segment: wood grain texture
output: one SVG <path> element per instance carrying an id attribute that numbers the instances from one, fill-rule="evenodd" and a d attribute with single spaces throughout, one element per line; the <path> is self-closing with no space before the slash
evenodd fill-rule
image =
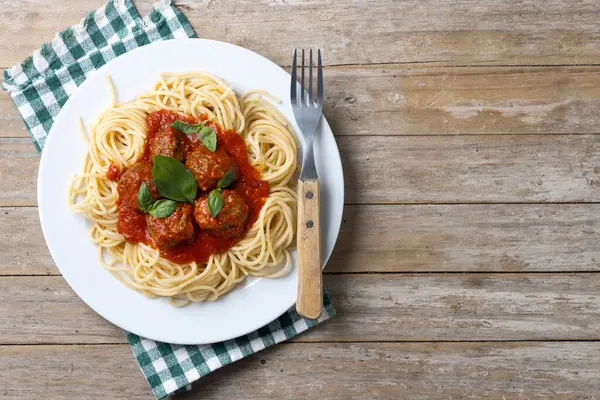
<path id="1" fill-rule="evenodd" d="M 416 202 L 439 203 L 496 202 L 570 202 L 597 201 L 600 193 L 600 136 L 586 135 L 582 136 L 472 136 L 400 137 L 345 137 L 338 140 L 344 168 L 346 189 L 345 198 L 346 203 L 411 203 Z"/>
<path id="2" fill-rule="evenodd" d="M 484 67 L 435 67 L 412 64 L 406 65 L 333 67 L 325 69 L 325 113 L 336 135 L 428 135 L 451 134 L 573 134 L 598 133 L 600 117 L 600 67 Z M 0 137 L 28 137 L 23 122 L 7 94 L 3 91 L 0 95 L 0 120 L 3 124 Z"/>
<path id="3" fill-rule="evenodd" d="M 373 206 L 369 205 L 345 206 L 342 226 L 333 254 L 325 269 L 325 273 L 372 272 L 490 272 L 600 271 L 600 248 L 597 241 L 600 236 L 600 204 L 543 204 L 539 205 L 517 204 L 513 205 L 411 205 Z"/>
<path id="4" fill-rule="evenodd" d="M 260 53 L 280 64 L 288 64 L 293 47 L 320 48 L 325 50 L 327 64 L 355 64 L 401 62 L 502 65 L 529 64 L 586 64 L 599 62 L 600 37 L 597 22 L 598 4 L 592 0 L 561 0 L 545 1 L 542 6 L 535 2 L 509 1 L 460 1 L 412 0 L 399 2 L 392 0 L 374 2 L 345 0 L 322 2 L 309 0 L 293 1 L 238 1 L 234 0 L 210 1 L 180 0 L 176 2 L 194 26 L 199 37 L 228 41 Z M 105 1 L 91 0 L 74 0 L 58 3 L 51 0 L 35 0 L 17 1 L 1 0 L 0 5 L 0 31 L 5 33 L 0 40 L 0 66 L 9 66 L 23 59 L 43 42 L 51 40 L 57 30 L 79 22 L 85 13 L 102 5 Z M 138 0 L 134 2 L 144 15 L 150 8 L 153 0 Z"/>
<path id="5" fill-rule="evenodd" d="M 23 138 L 24 139 L 0 139 L 0 206 L 11 205 L 34 205 L 36 201 L 37 174 L 40 157 L 31 141 Z"/>
<path id="6" fill-rule="evenodd" d="M 2 125 L 0 129 L 0 137 L 28 137 L 28 133 L 17 109 L 8 94 L 3 89 L 0 93 L 0 122 Z M 0 68 L 0 73 L 3 77 L 4 70 Z"/>
<path id="7" fill-rule="evenodd" d="M 345 207 L 341 231 L 332 256 L 325 269 L 325 273 L 368 272 L 513 272 L 600 271 L 600 248 L 597 241 L 600 234 L 600 204 L 517 204 L 509 205 L 349 205 Z M 37 275 L 58 274 L 43 239 L 36 207 L 0 208 L 0 225 L 3 229 L 0 236 L 0 275 Z"/>
<path id="8" fill-rule="evenodd" d="M 550 343 L 531 342 L 527 343 L 437 343 L 281 344 L 221 369 L 196 383 L 190 393 L 176 398 L 185 399 L 263 399 L 267 398 L 290 399 L 406 398 L 421 399 L 502 399 L 511 400 L 534 399 L 594 399 L 600 389 L 600 350 L 596 343 L 576 342 Z M 34 346 L 0 347 L 0 365 L 11 365 L 0 369 L 0 395 L 7 399 L 39 398 L 54 399 L 98 397 L 116 399 L 153 399 L 128 347 L 124 345 L 89 346 Z"/>
<path id="9" fill-rule="evenodd" d="M 596 317 L 600 312 L 600 274 L 590 273 L 573 274 L 453 274 L 325 275 L 325 286 L 338 313 L 336 317 L 300 336 L 297 341 L 397 341 L 532 340 L 600 340 L 600 321 Z M 123 332 L 92 312 L 70 289 L 61 276 L 47 277 L 0 277 L 0 344 L 87 343 L 124 343 Z"/>
<path id="10" fill-rule="evenodd" d="M 51 399 L 100 398 L 123 399 L 155 399 L 137 364 L 129 346 L 121 345 L 117 346 L 34 346 L 0 347 L 0 364 L 5 368 L 0 368 L 0 396 L 4 399 L 33 399 L 40 398 Z"/>
<path id="11" fill-rule="evenodd" d="M 45 243 L 41 229 L 37 208 L 0 208 L 0 239 L 0 275 L 38 275 L 57 274 L 58 270 L 55 266 Z"/>
<path id="12" fill-rule="evenodd" d="M 315 180 L 298 180 L 298 206 L 297 229 L 298 281 L 298 292 L 296 304 L 296 311 L 305 318 L 316 319 L 321 315 L 323 304 L 322 266 L 321 259 L 321 235 L 319 181 Z"/>
<path id="13" fill-rule="evenodd" d="M 363 204 L 376 203 L 396 203 L 545 202 L 596 202 L 600 197 L 600 135 L 585 135 L 571 136 L 506 135 L 494 136 L 341 137 L 337 139 L 344 167 L 346 202 Z M 36 179 L 39 157 L 29 139 L 6 139 L 0 139 L 0 206 L 36 205 Z"/>
<path id="14" fill-rule="evenodd" d="M 599 128 L 600 94 L 600 67 L 433 67 L 416 64 L 367 67 L 350 66 L 342 68 L 330 68 L 325 70 L 325 115 L 330 120 L 334 134 L 340 135 L 426 135 L 449 134 L 550 134 L 597 133 Z"/>
<path id="15" fill-rule="evenodd" d="M 252 49 L 281 65 L 288 65 L 293 47 L 318 47 L 324 50 L 326 95 L 325 113 L 337 138 L 344 162 L 347 202 L 340 236 L 324 281 L 339 315 L 289 342 L 238 362 L 201 380 L 185 398 L 328 398 L 595 399 L 600 391 L 600 326 L 599 263 L 600 204 L 533 204 L 529 203 L 599 202 L 600 186 L 600 89 L 600 5 L 594 0 L 509 1 L 367 0 L 314 1 L 176 0 L 201 37 L 227 41 Z M 61 276 L 42 276 L 58 273 L 43 242 L 35 206 L 35 197 L 38 156 L 8 95 L 0 94 L 0 252 L 0 323 L 0 398 L 102 398 L 153 399 L 121 331 L 94 313 L 74 294 Z M 86 12 L 101 5 L 105 0 L 32 0 L 0 2 L 0 68 L 19 62 L 60 29 L 78 22 Z M 136 0 L 136 5 L 145 15 L 155 0 Z"/>

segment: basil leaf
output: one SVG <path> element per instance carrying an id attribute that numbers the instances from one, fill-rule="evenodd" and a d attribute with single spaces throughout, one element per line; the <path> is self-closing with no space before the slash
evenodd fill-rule
<path id="1" fill-rule="evenodd" d="M 215 218 L 221 210 L 223 205 L 223 200 L 220 189 L 214 189 L 209 193 L 208 202 L 209 211 L 212 217 Z"/>
<path id="2" fill-rule="evenodd" d="M 164 218 L 170 216 L 177 208 L 177 204 L 174 200 L 162 199 L 154 202 L 148 211 L 151 216 L 158 218 Z"/>
<path id="3" fill-rule="evenodd" d="M 203 144 L 208 150 L 212 152 L 216 151 L 217 143 L 217 139 L 215 131 L 210 127 L 204 126 L 199 133 L 199 137 Z"/>
<path id="4" fill-rule="evenodd" d="M 171 124 L 171 128 L 172 127 L 186 134 L 192 134 L 197 133 L 200 139 L 203 144 L 208 150 L 212 152 L 216 151 L 217 141 L 216 133 L 211 127 L 205 126 L 208 120 L 204 121 L 199 124 L 188 124 L 180 120 L 177 120 Z"/>
<path id="5" fill-rule="evenodd" d="M 205 121 L 199 124 L 188 124 L 180 120 L 176 120 L 178 121 L 173 122 L 170 126 L 180 131 L 185 134 L 191 134 L 200 133 L 200 132 L 205 125 L 207 121 Z"/>
<path id="6" fill-rule="evenodd" d="M 187 202 L 192 203 L 196 197 L 197 189 L 197 183 L 193 174 L 180 162 L 173 158 L 166 156 L 158 155 L 153 157 L 153 163 L 152 174 L 154 183 L 159 193 L 163 196 L 169 199 L 181 202 Z"/>
<path id="7" fill-rule="evenodd" d="M 230 168 L 223 177 L 219 180 L 217 184 L 218 188 L 225 188 L 227 187 L 237 179 L 236 172 L 235 168 Z"/>
<path id="8" fill-rule="evenodd" d="M 137 203 L 140 210 L 147 212 L 154 202 L 154 200 L 148 187 L 144 181 L 139 189 L 137 199 Z"/>

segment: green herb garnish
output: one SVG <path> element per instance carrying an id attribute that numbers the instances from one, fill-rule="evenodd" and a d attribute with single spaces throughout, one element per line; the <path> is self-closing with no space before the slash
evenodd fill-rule
<path id="1" fill-rule="evenodd" d="M 235 168 L 230 168 L 221 179 L 220 178 L 217 184 L 217 188 L 213 190 L 209 193 L 208 201 L 208 205 L 209 211 L 212 217 L 215 218 L 221 210 L 223 205 L 222 190 L 230 185 L 237 179 L 237 176 Z"/>
<path id="2" fill-rule="evenodd" d="M 197 124 L 188 124 L 180 120 L 177 120 L 171 124 L 171 127 L 180 131 L 185 134 L 198 134 L 199 137 L 204 146 L 210 151 L 212 152 L 216 151 L 217 141 L 216 133 L 213 128 L 206 126 L 207 120 L 201 123 Z"/>
<path id="3" fill-rule="evenodd" d="M 202 123 L 198 124 L 188 124 L 180 120 L 177 120 L 170 125 L 170 126 L 180 131 L 185 134 L 192 134 L 199 133 L 208 121 L 203 121 Z"/>
<path id="4" fill-rule="evenodd" d="M 148 187 L 144 181 L 140 187 L 138 192 L 137 201 L 138 206 L 141 211 L 147 212 L 154 202 L 154 200 Z"/>
<path id="5" fill-rule="evenodd" d="M 209 193 L 208 202 L 209 212 L 214 219 L 218 214 L 222 208 L 223 204 L 223 200 L 222 195 L 220 189 L 214 189 Z"/>
<path id="6" fill-rule="evenodd" d="M 159 200 L 155 200 L 152 196 L 147 184 L 144 182 L 140 187 L 138 192 L 137 201 L 139 209 L 145 213 L 148 213 L 157 218 L 165 218 L 172 214 L 177 209 L 177 205 L 176 201 L 163 199 Z"/>
<path id="7" fill-rule="evenodd" d="M 148 210 L 149 214 L 157 218 L 164 218 L 170 216 L 177 208 L 177 202 L 167 199 L 156 200 Z"/>
<path id="8" fill-rule="evenodd" d="M 159 193 L 163 196 L 169 199 L 181 202 L 187 202 L 192 203 L 195 199 L 197 191 L 197 183 L 193 174 L 180 162 L 173 158 L 161 155 L 153 156 L 153 163 L 152 174 L 154 183 Z"/>
<path id="9" fill-rule="evenodd" d="M 225 188 L 227 187 L 237 179 L 237 176 L 235 168 L 230 168 L 225 174 L 218 182 L 217 187 L 220 188 Z"/>

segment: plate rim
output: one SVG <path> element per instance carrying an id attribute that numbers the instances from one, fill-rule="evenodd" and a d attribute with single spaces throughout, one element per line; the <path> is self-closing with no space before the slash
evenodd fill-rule
<path id="1" fill-rule="evenodd" d="M 215 341 L 207 342 L 181 342 L 149 335 L 145 332 L 140 332 L 136 329 L 130 329 L 114 322 L 113 318 L 100 311 L 89 303 L 88 299 L 84 298 L 75 288 L 73 276 L 69 273 L 65 274 L 57 262 L 54 252 L 49 245 L 48 237 L 50 228 L 44 222 L 42 203 L 39 201 L 44 197 L 41 193 L 44 186 L 42 182 L 42 171 L 49 167 L 47 152 L 42 151 L 37 177 L 38 216 L 45 242 L 55 265 L 60 272 L 62 277 L 77 296 L 93 311 L 112 324 L 124 330 L 135 334 L 141 337 L 159 341 L 181 344 L 203 344 L 229 340 L 238 337 L 251 333 L 277 319 L 292 307 L 295 303 L 279 307 L 281 312 L 277 311 L 274 317 L 269 316 L 266 322 L 261 321 L 253 324 L 249 324 L 244 333 L 227 334 Z M 77 93 L 84 92 L 91 82 L 91 78 L 104 72 L 116 60 L 124 56 L 131 58 L 133 54 L 151 47 L 157 47 L 173 40 L 180 42 L 204 42 L 218 46 L 230 46 L 259 58 L 284 72 L 291 79 L 290 74 L 277 64 L 258 53 L 240 46 L 227 42 L 209 39 L 195 38 L 182 38 L 158 41 L 131 50 L 111 60 L 96 70 L 92 72 L 93 76 L 88 76 L 82 84 L 76 88 L 55 118 L 54 123 L 48 134 L 46 145 L 53 141 L 52 137 L 58 137 L 52 134 L 58 120 L 69 102 L 73 103 L 73 99 Z M 345 190 L 343 170 L 339 149 L 332 130 L 324 114 L 320 122 L 323 130 L 330 132 L 333 140 L 336 160 L 339 160 L 340 172 L 340 182 L 341 194 L 339 208 L 339 223 L 335 226 L 331 226 L 336 230 L 331 250 L 322 262 L 324 268 L 329 260 L 338 239 L 343 217 Z M 294 134 L 300 142 L 303 142 L 302 136 L 295 132 Z M 226 82 L 228 77 L 222 77 Z M 323 241 L 323 233 L 321 236 Z"/>

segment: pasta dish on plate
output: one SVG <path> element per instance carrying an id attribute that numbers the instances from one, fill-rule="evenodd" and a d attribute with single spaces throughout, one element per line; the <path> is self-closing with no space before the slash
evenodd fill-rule
<path id="1" fill-rule="evenodd" d="M 174 305 L 181 306 L 192 302 L 213 301 L 231 290 L 247 276 L 279 277 L 289 270 L 296 226 L 296 196 L 293 184 L 297 169 L 297 142 L 287 121 L 272 104 L 273 98 L 262 91 L 251 91 L 239 96 L 223 80 L 206 73 L 163 73 L 153 89 L 133 101 L 118 103 L 113 92 L 113 104 L 105 110 L 91 126 L 86 137 L 88 150 L 82 171 L 72 178 L 69 188 L 70 207 L 91 221 L 90 237 L 97 246 L 101 263 L 126 285 L 151 297 L 167 297 Z"/>

